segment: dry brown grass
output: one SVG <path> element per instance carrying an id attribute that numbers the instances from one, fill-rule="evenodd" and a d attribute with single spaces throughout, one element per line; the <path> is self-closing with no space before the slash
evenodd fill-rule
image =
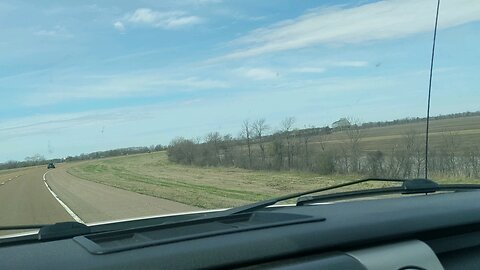
<path id="1" fill-rule="evenodd" d="M 359 177 L 351 175 L 347 176 L 335 175 L 321 176 L 311 173 L 295 172 L 257 171 L 234 168 L 213 167 L 207 168 L 180 165 L 169 162 L 164 151 L 154 153 L 82 162 L 71 164 L 67 170 L 71 174 L 80 178 L 144 194 L 163 198 L 205 208 L 219 208 L 236 206 L 289 193 L 308 190 L 337 184 L 357 178 Z M 385 184 L 373 183 L 362 185 L 362 188 L 385 186 Z"/>

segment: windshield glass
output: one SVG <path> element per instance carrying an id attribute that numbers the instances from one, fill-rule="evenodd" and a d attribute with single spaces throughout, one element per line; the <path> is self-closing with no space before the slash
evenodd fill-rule
<path id="1" fill-rule="evenodd" d="M 336 1 L 247 1 L 241 0 L 131 1 L 50 1 L 46 2 L 5 0 L 0 3 L 0 171 L 0 226 L 43 224 L 67 221 L 88 223 L 234 207 L 281 195 L 334 185 L 366 177 L 401 178 L 424 178 L 426 165 L 426 112 L 437 0 Z M 479 82 L 480 0 L 443 0 L 440 6 L 432 82 L 428 163 L 428 177 L 440 183 L 480 183 L 480 99 Z M 372 182 L 346 188 L 350 190 L 391 186 L 391 183 Z"/>

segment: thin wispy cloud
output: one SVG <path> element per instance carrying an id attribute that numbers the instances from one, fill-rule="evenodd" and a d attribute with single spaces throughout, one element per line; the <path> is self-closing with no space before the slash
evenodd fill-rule
<path id="1" fill-rule="evenodd" d="M 342 116 L 353 115 L 365 121 L 382 121 L 424 114 L 436 0 L 406 0 L 340 1 L 346 5 L 338 5 L 336 1 L 306 1 L 299 5 L 296 0 L 266 1 L 260 4 L 249 1 L 189 0 L 182 1 L 168 0 L 136 4 L 121 0 L 114 3 L 83 4 L 64 2 L 41 6 L 33 3 L 5 0 L 0 5 L 2 20 L 0 48 L 4 53 L 1 57 L 0 81 L 5 94 L 0 101 L 0 160 L 19 159 L 37 153 L 50 157 L 58 157 L 86 152 L 138 145 L 167 144 L 174 136 L 197 137 L 212 131 L 236 134 L 243 119 L 266 118 L 271 125 L 278 123 L 286 116 L 296 116 L 300 126 L 329 124 Z M 432 108 L 433 115 L 478 109 L 479 79 L 477 72 L 479 54 L 480 0 L 442 0 L 441 5 L 433 86 L 435 98 Z"/>
<path id="2" fill-rule="evenodd" d="M 269 80 L 274 79 L 278 77 L 278 73 L 266 68 L 240 68 L 235 71 L 239 74 L 244 77 L 255 80 Z"/>
<path id="3" fill-rule="evenodd" d="M 351 60 L 341 60 L 339 61 L 326 61 L 319 63 L 319 66 L 310 66 L 294 67 L 289 70 L 290 72 L 297 73 L 323 73 L 329 70 L 329 69 L 340 68 L 361 68 L 368 67 L 369 63 L 369 62 L 365 61 Z"/>
<path id="4" fill-rule="evenodd" d="M 291 69 L 291 72 L 298 73 L 324 73 L 326 70 L 326 68 L 318 67 L 302 67 L 300 68 L 295 68 Z"/>
<path id="5" fill-rule="evenodd" d="M 43 29 L 35 31 L 34 34 L 38 36 L 49 37 L 56 37 L 69 38 L 73 37 L 73 34 L 68 31 L 65 27 L 61 26 L 56 26 L 50 29 Z"/>
<path id="6" fill-rule="evenodd" d="M 39 106 L 67 101 L 78 100 L 113 99 L 132 97 L 155 97 L 175 93 L 228 88 L 229 84 L 223 81 L 205 78 L 199 78 L 194 76 L 173 78 L 164 76 L 161 72 L 149 72 L 137 74 L 122 74 L 102 76 L 97 75 L 84 77 L 86 82 L 81 85 L 70 84 L 67 79 L 65 84 L 57 85 L 53 88 L 46 88 L 40 93 L 35 93 L 25 98 L 25 105 L 30 106 Z"/>
<path id="7" fill-rule="evenodd" d="M 200 4 L 216 4 L 221 3 L 224 1 L 222 0 L 193 0 L 195 3 Z"/>
<path id="8" fill-rule="evenodd" d="M 191 15 L 186 12 L 182 11 L 173 11 L 163 12 L 154 10 L 147 8 L 137 8 L 134 12 L 126 14 L 123 19 L 115 22 L 114 26 L 117 30 L 122 31 L 124 30 L 126 25 L 130 25 L 150 27 L 166 29 L 173 29 L 185 27 L 202 23 L 203 19 L 197 16 Z"/>
<path id="9" fill-rule="evenodd" d="M 376 2 L 355 7 L 333 7 L 316 9 L 304 15 L 291 20 L 286 20 L 264 28 L 255 29 L 246 35 L 235 40 L 232 44 L 239 47 L 244 47 L 220 57 L 210 60 L 213 61 L 242 58 L 294 49 L 298 49 L 322 44 L 327 45 L 336 45 L 353 44 L 372 41 L 401 38 L 420 33 L 433 31 L 436 2 L 424 0 L 392 0 Z M 480 1 L 462 0 L 443 1 L 440 13 L 439 29 L 444 29 L 480 20 Z"/>
<path id="10" fill-rule="evenodd" d="M 366 61 L 338 61 L 340 62 L 335 62 L 334 61 L 333 66 L 342 67 L 364 67 L 368 66 L 369 63 Z"/>
<path id="11" fill-rule="evenodd" d="M 95 110 L 84 112 L 70 113 L 44 114 L 17 118 L 4 121 L 0 121 L 0 139 L 4 142 L 9 139 L 18 139 L 22 137 L 36 135 L 55 135 L 62 131 L 70 129 L 86 129 L 100 125 L 108 125 L 108 126 L 137 121 L 139 118 L 143 119 L 147 119 L 151 118 L 151 109 L 157 107 L 149 106 L 139 106 L 137 107 L 128 107 L 113 109 Z"/>

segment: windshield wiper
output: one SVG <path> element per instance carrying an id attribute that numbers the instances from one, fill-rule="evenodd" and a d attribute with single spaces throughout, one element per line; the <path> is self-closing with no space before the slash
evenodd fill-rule
<path id="1" fill-rule="evenodd" d="M 301 197 L 303 196 L 326 191 L 359 184 L 367 182 L 392 182 L 403 183 L 400 187 L 374 189 L 368 190 L 366 192 L 354 194 L 360 197 L 370 195 L 374 195 L 387 192 L 407 194 L 426 193 L 426 194 L 438 191 L 448 190 L 452 191 L 470 189 L 480 189 L 480 185 L 440 185 L 433 181 L 428 179 L 406 179 L 384 178 L 368 178 L 352 181 L 337 185 L 287 195 L 234 208 L 217 213 L 220 215 L 233 215 L 243 213 L 253 212 L 275 204 L 279 202 L 297 198 L 299 198 L 300 203 L 296 205 L 300 205 L 317 200 L 322 200 L 325 198 L 335 198 L 335 196 L 341 196 L 347 193 L 340 193 L 325 195 L 321 195 L 317 197 L 310 196 L 308 197 Z M 323 196 L 330 196 L 328 197 L 321 197 Z"/>
<path id="2" fill-rule="evenodd" d="M 51 224 L 31 224 L 29 225 L 22 225 L 4 226 L 0 226 L 0 231 L 19 230 L 32 230 L 39 229 L 46 226 L 48 226 Z"/>
<path id="3" fill-rule="evenodd" d="M 11 230 L 29 230 L 40 229 L 36 235 L 39 240 L 51 240 L 72 237 L 87 234 L 91 232 L 91 228 L 84 224 L 76 222 L 59 222 L 61 223 L 49 224 L 34 224 L 30 225 L 8 226 L 0 226 L 0 231 Z"/>
<path id="4" fill-rule="evenodd" d="M 426 194 L 438 192 L 446 192 L 451 191 L 453 192 L 469 190 L 480 190 L 480 185 L 468 184 L 451 184 L 447 185 L 438 185 L 435 187 L 428 188 L 416 187 L 406 187 L 404 184 L 400 187 L 391 187 L 361 190 L 345 192 L 330 194 L 311 196 L 303 196 L 298 198 L 296 204 L 298 206 L 329 201 L 333 201 L 347 199 L 363 198 L 371 196 L 380 196 L 392 194 L 401 194 L 405 195 L 412 194 Z M 415 179 L 405 183 L 411 184 L 419 180 L 424 180 L 422 179 Z"/>
<path id="5" fill-rule="evenodd" d="M 367 178 L 365 179 L 357 180 L 327 187 L 296 193 L 290 194 L 283 196 L 254 203 L 252 204 L 248 204 L 243 206 L 237 207 L 221 212 L 226 215 L 232 215 L 242 213 L 251 212 L 268 207 L 282 201 L 297 198 L 302 196 L 321 192 L 336 189 L 361 183 L 366 182 L 372 182 L 376 181 L 381 182 L 397 182 L 402 183 L 409 180 L 404 179 L 374 178 Z"/>

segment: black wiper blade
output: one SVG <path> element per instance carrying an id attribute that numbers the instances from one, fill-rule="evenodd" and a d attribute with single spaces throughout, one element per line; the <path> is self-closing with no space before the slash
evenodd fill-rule
<path id="1" fill-rule="evenodd" d="M 392 187 L 372 189 L 345 192 L 313 196 L 305 196 L 299 197 L 296 204 L 297 206 L 328 201 L 332 201 L 346 199 L 363 198 L 371 196 L 376 196 L 394 194 L 402 194 L 406 195 L 413 194 L 426 194 L 438 192 L 446 192 L 450 191 L 454 192 L 472 190 L 480 190 L 480 185 L 470 184 L 452 184 L 440 185 L 430 180 L 426 181 L 423 179 L 414 179 L 406 181 L 401 187 Z"/>
<path id="2" fill-rule="evenodd" d="M 43 227 L 42 227 L 38 233 L 38 240 L 51 240 L 64 238 L 68 238 L 82 235 L 89 234 L 91 231 L 90 227 L 82 223 L 76 222 L 60 222 L 62 223 L 57 223 Z"/>
<path id="3" fill-rule="evenodd" d="M 365 178 L 367 179 L 362 179 L 344 183 L 342 184 L 312 190 L 303 192 L 295 193 L 279 197 L 250 204 L 238 207 L 237 207 L 217 213 L 220 215 L 233 215 L 242 213 L 253 212 L 267 207 L 275 204 L 279 202 L 287 200 L 296 198 L 307 195 L 321 192 L 340 188 L 354 185 L 366 182 L 393 182 L 404 183 L 411 180 L 406 179 L 384 178 Z M 429 179 L 428 181 L 432 182 L 437 184 Z"/>
<path id="4" fill-rule="evenodd" d="M 46 226 L 51 225 L 49 224 L 31 224 L 29 225 L 22 225 L 4 226 L 0 226 L 0 231 L 19 230 L 32 230 L 39 229 Z"/>
<path id="5" fill-rule="evenodd" d="M 91 228 L 84 224 L 76 222 L 60 222 L 62 223 L 48 224 L 35 224 L 29 225 L 7 226 L 0 226 L 0 230 L 34 230 L 39 229 L 37 236 L 38 240 L 51 240 L 72 237 L 87 234 L 91 232 Z"/>

